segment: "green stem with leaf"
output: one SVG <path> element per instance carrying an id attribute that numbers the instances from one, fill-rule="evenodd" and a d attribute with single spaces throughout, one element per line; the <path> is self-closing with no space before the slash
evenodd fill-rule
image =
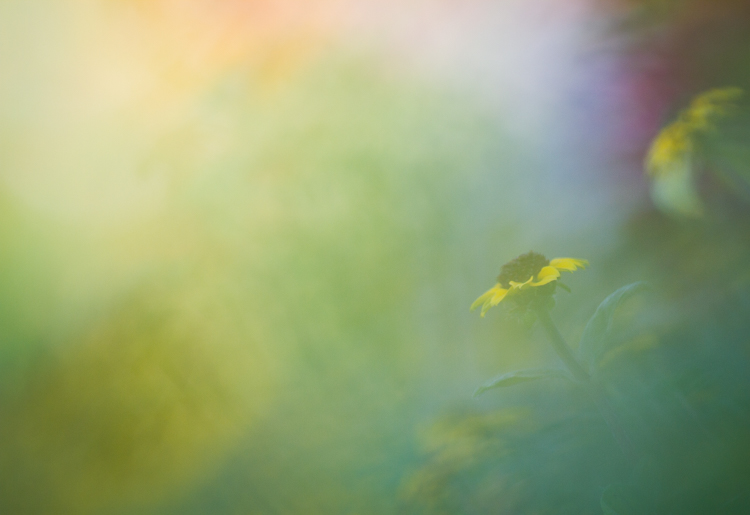
<path id="1" fill-rule="evenodd" d="M 585 386 L 601 415 L 604 419 L 623 453 L 634 464 L 637 460 L 637 454 L 631 441 L 625 432 L 616 414 L 601 388 L 592 381 L 590 375 L 575 357 L 572 351 L 552 320 L 548 310 L 543 307 L 537 307 L 535 311 L 539 320 L 556 352 L 578 382 Z"/>

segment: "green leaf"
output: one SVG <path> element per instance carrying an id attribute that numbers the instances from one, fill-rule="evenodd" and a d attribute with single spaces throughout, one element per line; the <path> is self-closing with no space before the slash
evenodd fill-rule
<path id="1" fill-rule="evenodd" d="M 475 397 L 490 389 L 512 386 L 518 384 L 541 379 L 554 378 L 560 378 L 572 380 L 570 376 L 562 370 L 558 369 L 530 369 L 511 372 L 498 376 L 477 389 L 474 394 Z"/>
<path id="2" fill-rule="evenodd" d="M 606 488 L 601 498 L 600 503 L 604 515 L 645 515 L 637 500 L 633 495 L 631 489 L 626 485 L 622 483 L 613 483 Z"/>
<path id="3" fill-rule="evenodd" d="M 595 312 L 586 325 L 580 342 L 579 353 L 582 360 L 587 363 L 591 369 L 608 348 L 606 340 L 615 312 L 620 305 L 636 293 L 648 288 L 648 284 L 641 281 L 620 288 L 606 298 L 597 308 Z"/>

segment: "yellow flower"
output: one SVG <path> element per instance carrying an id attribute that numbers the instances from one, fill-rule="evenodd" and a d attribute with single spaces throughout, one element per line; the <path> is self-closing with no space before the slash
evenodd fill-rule
<path id="1" fill-rule="evenodd" d="M 554 283 L 561 277 L 561 271 L 573 272 L 579 268 L 583 269 L 589 264 L 586 260 L 570 258 L 557 258 L 550 260 L 540 254 L 529 252 L 503 265 L 496 285 L 478 298 L 471 306 L 471 311 L 482 304 L 481 316 L 483 317 L 489 308 L 494 306 L 507 298 L 514 298 L 521 304 L 526 305 L 534 299 L 539 294 L 548 296 L 554 293 Z M 528 291 L 535 288 L 533 294 Z M 548 285 L 552 287 L 541 288 Z"/>
<path id="2" fill-rule="evenodd" d="M 729 87 L 710 90 L 695 97 L 687 108 L 681 112 L 676 120 L 664 128 L 653 141 L 645 160 L 645 167 L 648 174 L 653 177 L 663 176 L 679 168 L 678 164 L 682 162 L 694 152 L 694 142 L 697 135 L 707 132 L 715 128 L 714 122 L 730 113 L 736 102 L 743 94 L 742 89 Z"/>
<path id="3" fill-rule="evenodd" d="M 646 160 L 646 169 L 649 175 L 653 177 L 660 177 L 668 174 L 675 168 L 676 164 L 684 161 L 693 151 L 693 141 L 692 137 L 693 129 L 688 125 L 678 121 L 664 128 L 653 141 L 648 153 Z"/>
<path id="4" fill-rule="evenodd" d="M 731 113 L 737 100 L 742 96 L 743 92 L 740 88 L 722 88 L 707 91 L 695 97 L 687 108 L 680 112 L 676 120 L 663 128 L 651 144 L 644 163 L 645 169 L 651 180 L 651 195 L 657 207 L 669 213 L 687 217 L 700 217 L 704 210 L 695 181 L 696 171 L 693 166 L 693 155 L 700 150 L 699 137 L 717 129 L 716 122 Z"/>

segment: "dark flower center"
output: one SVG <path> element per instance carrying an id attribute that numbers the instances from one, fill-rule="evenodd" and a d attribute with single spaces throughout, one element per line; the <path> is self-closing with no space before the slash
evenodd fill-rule
<path id="1" fill-rule="evenodd" d="M 533 252 L 528 252 L 503 265 L 500 274 L 497 278 L 498 283 L 504 288 L 510 287 L 510 281 L 519 282 L 524 282 L 533 276 L 537 275 L 543 267 L 549 265 L 549 260 L 543 255 Z"/>

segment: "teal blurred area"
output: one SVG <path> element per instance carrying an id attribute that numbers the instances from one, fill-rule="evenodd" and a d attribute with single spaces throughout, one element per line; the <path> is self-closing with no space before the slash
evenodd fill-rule
<path id="1" fill-rule="evenodd" d="M 652 207 L 642 166 L 648 143 L 695 94 L 712 87 L 748 87 L 745 49 L 750 18 L 744 3 L 556 2 L 549 0 L 494 2 L 245 1 L 33 0 L 0 3 L 0 512 L 18 514 L 223 514 L 746 513 L 750 503 L 750 400 L 747 393 L 750 230 L 745 106 L 702 142 L 696 188 L 707 209 L 698 221 L 675 218 Z M 596 409 L 578 387 L 551 380 L 470 396 L 488 378 L 515 369 L 559 365 L 543 334 L 499 306 L 482 318 L 468 306 L 490 286 L 503 263 L 531 249 L 549 256 L 587 258 L 592 267 L 564 278 L 573 293 L 559 292 L 553 318 L 573 345 L 600 301 L 623 284 L 645 279 L 652 291 L 623 305 L 612 325 L 618 347 L 603 357 L 598 377 L 631 438 L 647 458 L 634 466 L 626 461 Z M 703 52 L 680 45 L 705 26 Z"/>

